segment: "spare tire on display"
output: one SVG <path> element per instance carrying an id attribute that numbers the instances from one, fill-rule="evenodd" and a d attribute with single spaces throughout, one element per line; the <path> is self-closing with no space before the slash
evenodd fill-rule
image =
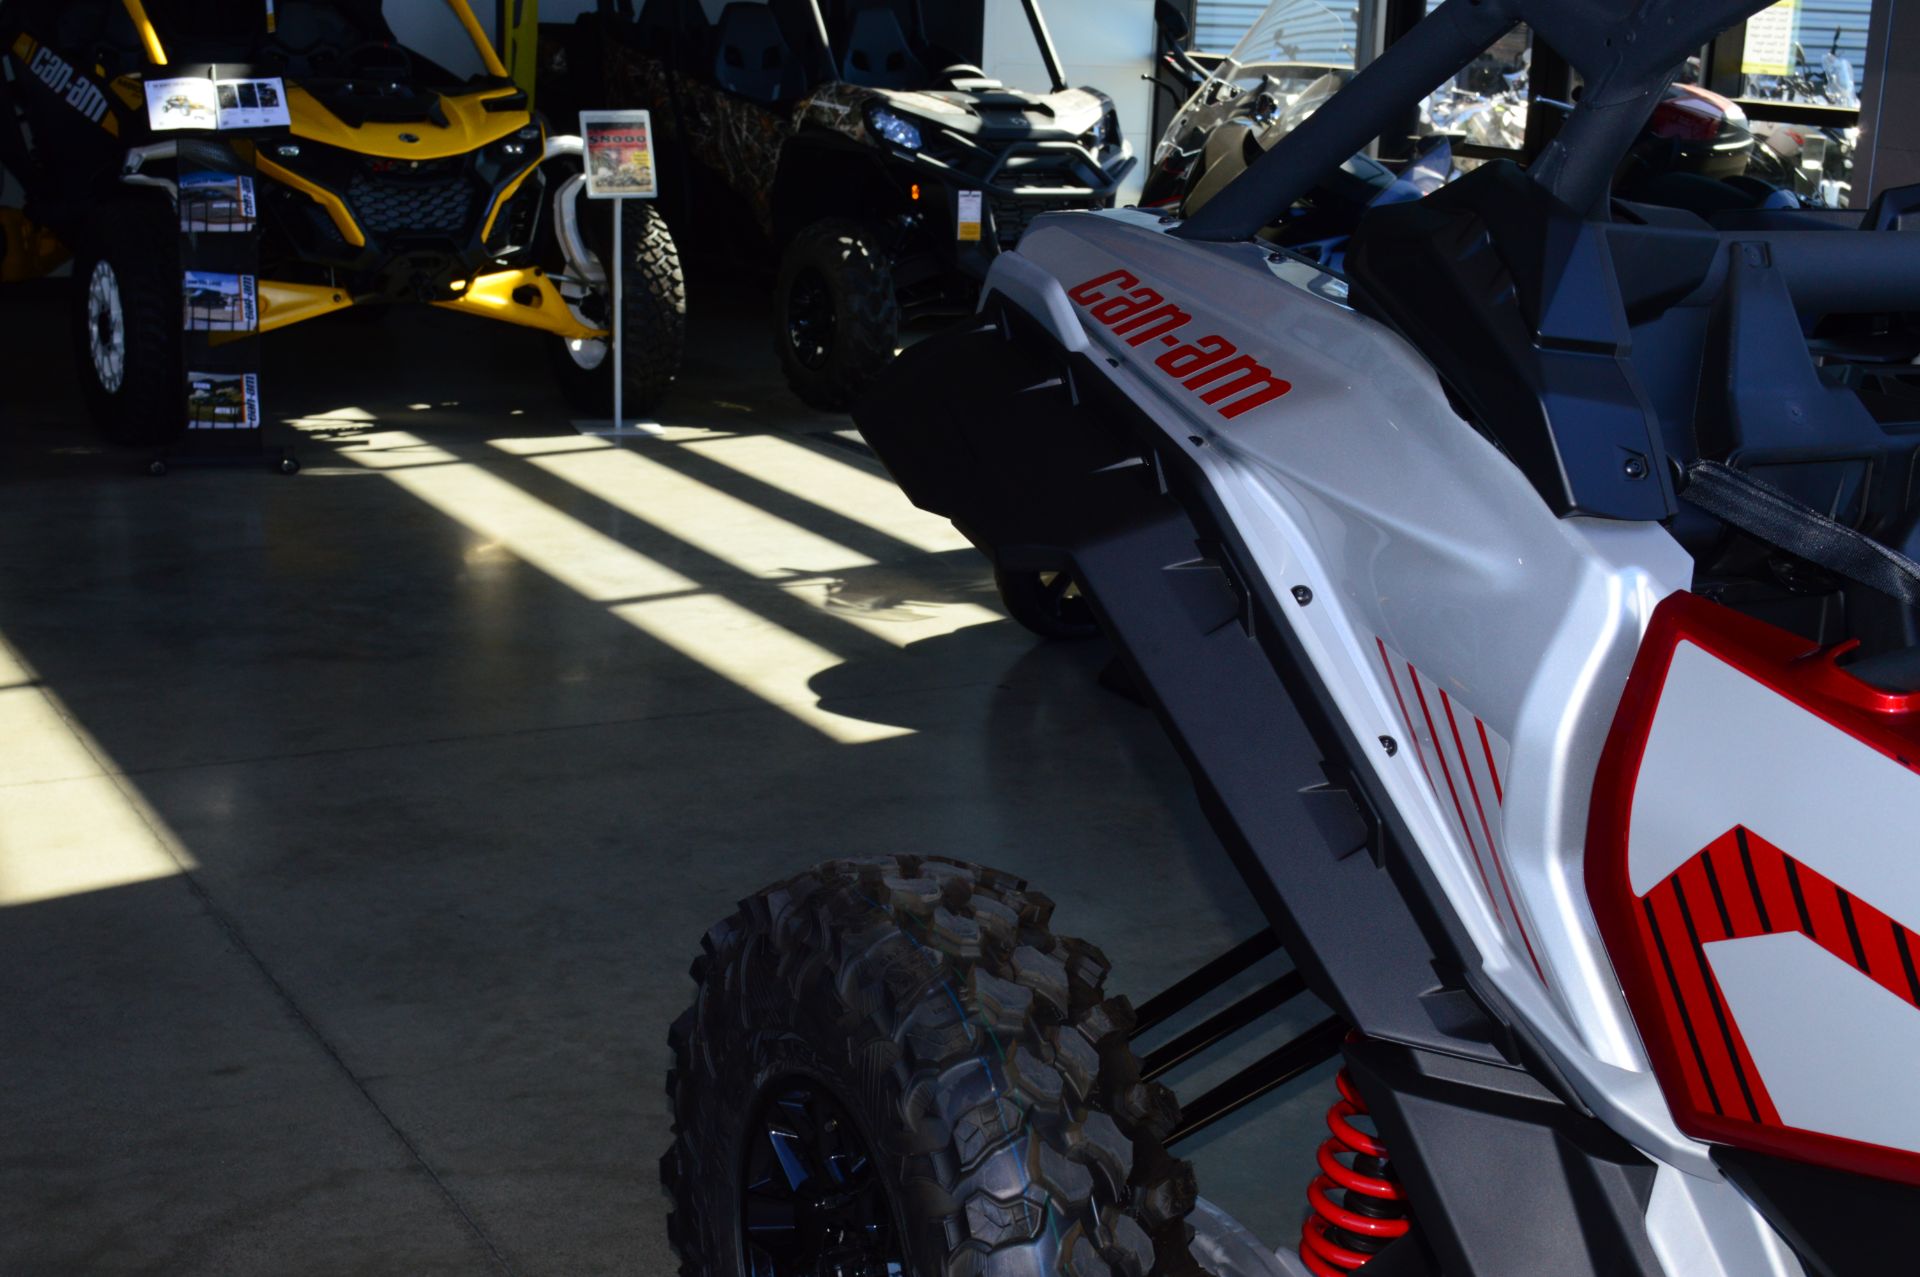
<path id="1" fill-rule="evenodd" d="M 87 217 L 74 264 L 73 333 L 84 398 L 91 423 L 109 441 L 130 446 L 170 443 L 186 429 L 184 307 L 176 215 L 162 192 L 130 191 L 98 204 Z"/>
<path id="2" fill-rule="evenodd" d="M 675 1205 L 669 1228 L 686 1277 L 836 1273 L 930 1277 L 1130 1277 L 1200 1273 L 1191 1255 L 1192 1169 L 1164 1149 L 1179 1107 L 1165 1087 L 1143 1082 L 1128 1043 L 1132 1007 L 1102 992 L 1109 965 L 1096 947 L 1049 931 L 1052 903 L 1011 875 L 935 857 L 901 856 L 829 863 L 754 895 L 708 933 L 694 968 L 698 997 L 670 1033 L 675 1140 L 661 1166 Z"/>

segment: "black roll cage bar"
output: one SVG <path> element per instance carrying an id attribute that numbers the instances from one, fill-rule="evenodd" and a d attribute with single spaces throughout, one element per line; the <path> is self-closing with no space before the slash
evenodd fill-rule
<path id="1" fill-rule="evenodd" d="M 1613 172 L 1684 61 L 1724 30 L 1766 7 L 1767 0 L 1448 0 L 1357 73 L 1347 86 L 1173 233 L 1188 238 L 1216 241 L 1248 240 L 1309 192 L 1323 176 L 1380 137 L 1389 136 L 1427 94 L 1465 68 L 1517 24 L 1524 22 L 1586 80 L 1582 100 L 1542 151 L 1531 172 L 1557 199 L 1592 216 L 1605 216 Z"/>

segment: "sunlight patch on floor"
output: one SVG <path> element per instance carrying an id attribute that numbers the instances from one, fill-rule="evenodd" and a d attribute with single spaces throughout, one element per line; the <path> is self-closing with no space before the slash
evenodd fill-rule
<path id="1" fill-rule="evenodd" d="M 742 572 L 783 588 L 787 594 L 890 644 L 900 646 L 1002 619 L 992 608 L 968 601 L 916 599 L 908 582 L 907 597 L 854 600 L 856 594 L 843 588 L 848 575 L 880 566 L 872 557 L 678 470 L 657 457 L 663 449 L 685 444 L 647 442 L 630 449 L 593 441 L 495 440 L 492 446 L 516 456 L 670 536 Z M 820 494 L 782 485 L 781 490 L 811 505 L 861 523 L 898 526 L 910 520 L 945 524 L 912 508 L 896 487 L 876 493 L 862 483 L 852 492 L 843 486 Z M 843 504 L 851 496 L 870 499 L 858 511 Z M 873 478 L 857 470 L 845 470 L 859 479 Z M 840 466 L 826 477 L 841 479 Z"/>
<path id="2" fill-rule="evenodd" d="M 111 776 L 101 751 L 6 644 L 0 641 L 0 907 L 22 905 L 177 875 L 189 861 L 162 841 L 157 816 L 127 792 L 125 779 Z"/>
<path id="3" fill-rule="evenodd" d="M 869 470 L 849 458 L 844 460 L 792 440 L 766 434 L 710 435 L 706 432 L 669 430 L 664 439 L 765 484 L 797 494 L 908 546 L 931 554 L 968 548 L 970 544 L 946 519 L 912 507 L 893 480 Z"/>
<path id="4" fill-rule="evenodd" d="M 534 457 L 528 463 L 744 572 L 768 579 L 827 574 L 874 565 L 874 559 L 681 473 L 639 451 L 617 447 Z"/>
<path id="5" fill-rule="evenodd" d="M 402 432 L 382 432 L 370 447 L 344 450 L 342 455 L 385 474 L 390 480 L 488 542 L 498 545 L 591 601 L 610 605 L 611 612 L 675 651 L 838 742 L 859 743 L 910 734 L 912 729 L 850 717 L 823 709 L 808 684 L 816 675 L 843 664 L 843 658 L 570 516 L 475 463 L 462 461 Z"/>

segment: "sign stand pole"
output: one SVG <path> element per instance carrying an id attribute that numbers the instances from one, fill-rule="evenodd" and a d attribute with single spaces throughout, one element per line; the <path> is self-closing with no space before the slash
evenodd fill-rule
<path id="1" fill-rule="evenodd" d="M 606 263 L 612 311 L 610 327 L 612 386 L 612 422 L 576 422 L 576 430 L 583 435 L 611 438 L 658 438 L 662 430 L 655 422 L 628 422 L 625 414 L 623 294 L 624 284 L 624 209 L 627 198 L 651 198 L 657 189 L 650 163 L 652 147 L 650 114 L 646 111 L 581 112 L 582 155 L 588 170 L 587 197 L 609 202 L 613 209 L 611 262 Z M 594 161 L 597 142 L 594 126 L 603 124 L 640 132 L 640 154 L 647 159 L 647 181 L 643 184 L 610 190 L 596 189 Z"/>
<path id="2" fill-rule="evenodd" d="M 622 339 L 622 295 L 624 258 L 622 245 L 624 200 L 614 200 L 613 206 L 612 262 L 608 265 L 611 282 L 612 313 L 611 318 L 613 378 L 612 425 L 615 433 L 622 431 L 626 425 L 623 411 L 624 383 L 623 369 L 624 347 Z"/>
<path id="3" fill-rule="evenodd" d="M 612 312 L 610 362 L 613 376 L 612 399 L 612 418 L 610 422 L 589 421 L 576 423 L 576 431 L 582 435 L 607 438 L 657 438 L 661 430 L 656 422 L 627 422 L 624 412 L 624 350 L 622 317 L 623 301 L 623 230 L 625 197 L 608 199 L 614 209 L 611 260 L 608 266 Z"/>

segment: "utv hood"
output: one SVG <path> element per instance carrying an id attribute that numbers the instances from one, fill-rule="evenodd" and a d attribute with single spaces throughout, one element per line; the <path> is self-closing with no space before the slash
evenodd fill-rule
<path id="1" fill-rule="evenodd" d="M 1069 89 L 1048 95 L 1003 88 L 973 90 L 925 90 L 909 91 L 873 89 L 867 91 L 898 114 L 918 118 L 986 143 L 1032 140 L 1075 140 L 1094 129 L 1111 108 L 1110 100 L 1093 90 Z"/>
<path id="2" fill-rule="evenodd" d="M 355 91 L 357 86 L 338 82 L 317 82 L 309 84 L 288 83 L 287 95 L 292 137 L 374 156 L 421 161 L 462 156 L 502 140 L 534 123 L 524 95 L 511 85 L 490 85 L 471 92 L 449 95 L 422 89 L 393 93 Z"/>

